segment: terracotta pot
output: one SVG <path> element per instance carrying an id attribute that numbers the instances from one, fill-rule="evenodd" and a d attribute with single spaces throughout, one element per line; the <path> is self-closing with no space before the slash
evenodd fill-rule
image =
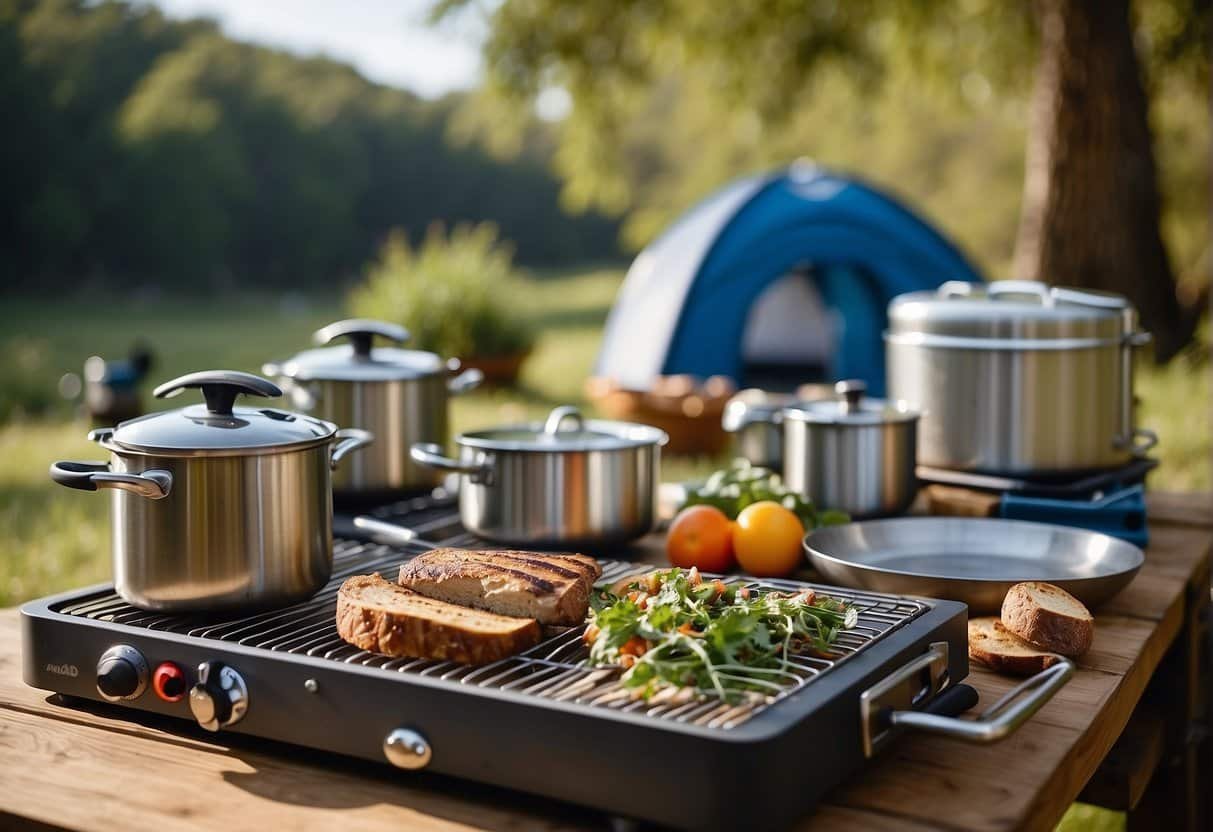
<path id="1" fill-rule="evenodd" d="M 491 356 L 476 356 L 467 358 L 462 361 L 462 367 L 478 369 L 483 374 L 485 384 L 499 386 L 508 386 L 516 383 L 523 365 L 530 354 L 530 349 L 522 352 L 507 355 Z"/>
<path id="2" fill-rule="evenodd" d="M 730 438 L 721 427 L 722 411 L 734 388 L 725 379 L 714 377 L 701 386 L 685 375 L 659 378 L 652 391 L 639 391 L 623 389 L 611 379 L 590 378 L 586 385 L 587 396 L 603 414 L 613 419 L 642 423 L 664 430 L 669 436 L 668 452 L 678 454 L 718 454 L 727 447 Z"/>

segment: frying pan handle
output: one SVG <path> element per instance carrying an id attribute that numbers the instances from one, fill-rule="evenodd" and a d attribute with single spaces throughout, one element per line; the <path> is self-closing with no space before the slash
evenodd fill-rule
<path id="1" fill-rule="evenodd" d="M 989 744 L 1009 736 L 1040 709 L 1073 675 L 1076 666 L 1069 660 L 1059 657 L 1059 661 L 1016 686 L 973 721 L 924 711 L 926 704 L 941 691 L 947 680 L 948 642 L 931 643 L 927 652 L 915 658 L 864 692 L 860 698 L 863 749 L 865 757 L 871 757 L 901 729 L 911 728 L 976 743 Z"/>

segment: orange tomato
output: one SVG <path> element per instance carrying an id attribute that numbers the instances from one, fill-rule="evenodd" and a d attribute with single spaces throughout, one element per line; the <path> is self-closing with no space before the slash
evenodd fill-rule
<path id="1" fill-rule="evenodd" d="M 782 577 L 794 572 L 803 560 L 802 543 L 805 533 L 802 522 L 795 513 L 774 501 L 761 501 L 749 505 L 739 513 L 733 532 L 733 547 L 738 562 L 745 572 L 760 577 Z"/>
<path id="2" fill-rule="evenodd" d="M 711 572 L 725 572 L 734 566 L 732 523 L 725 514 L 715 507 L 704 505 L 696 505 L 684 509 L 676 516 L 669 529 L 666 544 L 667 554 L 671 564 L 684 568 L 697 567 L 701 570 Z"/>

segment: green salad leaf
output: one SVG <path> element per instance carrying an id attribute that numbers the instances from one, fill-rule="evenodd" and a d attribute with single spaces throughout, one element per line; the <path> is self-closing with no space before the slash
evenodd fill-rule
<path id="1" fill-rule="evenodd" d="M 769 469 L 753 465 L 746 459 L 738 458 L 728 468 L 715 471 L 701 486 L 689 488 L 682 508 L 695 505 L 710 505 L 719 509 L 731 519 L 735 519 L 742 510 L 753 503 L 770 500 L 779 503 L 798 515 L 807 531 L 820 526 L 843 524 L 851 520 L 845 512 L 829 509 L 818 509 L 812 502 L 786 486 L 779 475 Z"/>
<path id="2" fill-rule="evenodd" d="M 839 633 L 856 625 L 857 609 L 838 600 L 817 595 L 811 590 L 793 593 L 761 592 L 748 589 L 742 584 L 702 579 L 697 571 L 672 568 L 636 578 L 616 594 L 605 590 L 595 595 L 585 637 L 590 646 L 589 665 L 625 667 L 621 682 L 639 697 L 649 698 L 662 689 L 681 688 L 734 701 L 747 692 L 761 695 L 777 693 L 797 677 L 791 666 L 798 653 L 827 654 Z"/>

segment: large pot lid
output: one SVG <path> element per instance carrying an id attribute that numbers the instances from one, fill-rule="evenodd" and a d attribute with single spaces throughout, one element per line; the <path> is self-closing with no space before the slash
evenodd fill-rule
<path id="1" fill-rule="evenodd" d="M 209 454 L 218 455 L 238 455 L 271 449 L 283 449 L 317 444 L 330 439 L 337 430 L 331 423 L 305 415 L 269 408 L 233 407 L 237 395 L 272 397 L 282 396 L 282 391 L 269 381 L 251 374 L 234 371 L 206 371 L 186 375 L 163 384 L 153 392 L 157 398 L 169 398 L 191 388 L 201 389 L 206 402 L 174 410 L 150 414 L 121 423 L 107 438 L 122 449 L 171 455 Z"/>
<path id="2" fill-rule="evenodd" d="M 349 319 L 330 324 L 315 332 L 313 338 L 317 344 L 327 344 L 341 337 L 349 338 L 349 344 L 302 351 L 281 364 L 265 364 L 262 369 L 267 375 L 288 377 L 296 380 L 381 381 L 407 380 L 431 376 L 445 372 L 448 367 L 438 355 L 430 352 L 389 347 L 371 347 L 375 335 L 397 343 L 408 341 L 410 335 L 405 328 L 387 322 L 365 319 Z"/>
<path id="3" fill-rule="evenodd" d="M 782 418 L 808 422 L 846 426 L 863 426 L 916 421 L 920 415 L 919 411 L 902 402 L 888 402 L 884 400 L 866 397 L 866 384 L 860 380 L 842 380 L 835 385 L 836 398 L 802 403 L 784 408 L 782 412 Z"/>
<path id="4" fill-rule="evenodd" d="M 461 446 L 498 451 L 529 451 L 552 452 L 609 450 L 665 444 L 668 440 L 667 434 L 658 428 L 641 424 L 617 421 L 597 420 L 585 420 L 577 407 L 563 406 L 554 409 L 544 423 L 534 423 L 462 433 L 456 439 Z"/>
<path id="5" fill-rule="evenodd" d="M 898 296 L 890 303 L 888 339 L 894 342 L 936 342 L 946 346 L 949 339 L 959 339 L 953 346 L 966 346 L 964 339 L 973 339 L 972 347 L 997 346 L 989 342 L 1003 341 L 1010 346 L 1031 346 L 1030 342 L 1055 341 L 1057 346 L 1075 345 L 1089 340 L 1091 347 L 1103 342 L 1118 342 L 1136 330 L 1136 312 L 1124 297 L 1110 293 L 1050 286 L 1036 281 L 1005 280 L 984 285 L 959 282 L 947 282 L 936 291 L 915 292 Z"/>

